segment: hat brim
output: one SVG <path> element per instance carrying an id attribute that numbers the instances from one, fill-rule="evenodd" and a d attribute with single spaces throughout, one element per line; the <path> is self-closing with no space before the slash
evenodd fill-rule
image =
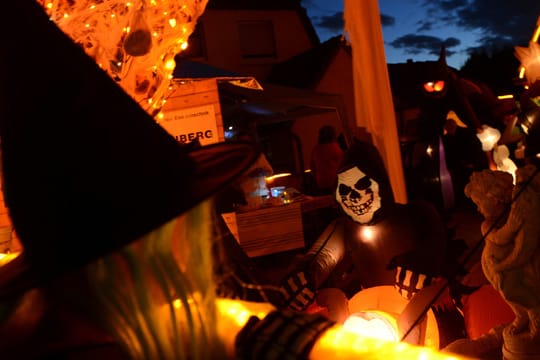
<path id="1" fill-rule="evenodd" d="M 10 14 L 0 24 L 0 31 L 14 35 L 6 37 L 2 50 L 8 56 L 0 56 L 0 130 L 5 201 L 14 227 L 24 249 L 22 255 L 0 268 L 0 299 L 11 297 L 91 262 L 136 240 L 186 211 L 217 192 L 247 170 L 259 155 L 254 144 L 242 142 L 228 142 L 200 147 L 182 146 L 76 44 L 51 21 L 38 3 L 32 0 L 19 0 L 7 3 L 2 14 Z"/>
<path id="2" fill-rule="evenodd" d="M 154 209 L 157 215 L 151 219 L 146 218 L 138 219 L 132 219 L 135 231 L 134 237 L 141 236 L 187 211 L 198 204 L 216 194 L 238 179 L 254 164 L 260 153 L 253 144 L 244 142 L 228 142 L 209 145 L 191 150 L 189 156 L 193 159 L 195 166 L 193 179 L 195 186 L 170 194 L 171 203 L 160 209 Z M 56 256 L 52 259 L 46 259 L 49 254 L 42 254 L 44 261 L 49 261 L 50 267 L 43 269 L 43 261 L 36 262 L 35 256 L 39 255 L 30 256 L 24 251 L 17 257 L 0 267 L 0 300 L 8 299 L 21 294 L 33 288 L 43 285 L 49 281 L 96 259 L 100 256 L 111 252 L 118 248 L 131 242 L 123 240 L 117 242 L 113 242 L 88 256 L 81 257 L 62 249 L 57 249 L 63 258 Z M 70 256 L 75 256 L 76 261 L 68 261 Z M 44 240 L 49 236 L 45 233 Z M 73 239 L 75 244 L 78 239 Z"/>

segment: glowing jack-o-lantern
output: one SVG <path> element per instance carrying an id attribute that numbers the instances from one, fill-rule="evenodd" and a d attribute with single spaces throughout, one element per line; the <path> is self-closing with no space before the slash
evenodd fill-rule
<path id="1" fill-rule="evenodd" d="M 394 342 L 399 342 L 399 337 L 396 318 L 386 313 L 378 311 L 363 311 L 361 312 L 351 314 L 346 320 L 343 325 L 345 329 L 366 337 L 374 337 L 383 340 Z"/>
<path id="2" fill-rule="evenodd" d="M 432 81 L 424 83 L 424 90 L 429 93 L 438 93 L 442 92 L 445 88 L 445 81 L 443 80 L 439 80 L 435 81 Z"/>
<path id="3" fill-rule="evenodd" d="M 369 313 L 371 319 L 377 319 L 374 325 L 362 323 L 356 319 L 351 320 L 347 318 L 346 323 L 349 322 L 348 328 L 352 331 L 364 334 L 366 331 L 370 331 L 372 337 L 375 333 L 372 326 L 376 326 L 382 337 L 381 339 L 388 340 L 396 334 L 394 341 L 400 341 L 403 336 L 408 334 L 408 327 L 413 325 L 410 316 L 410 309 L 414 307 L 412 302 L 415 298 L 408 300 L 402 296 L 395 290 L 394 286 L 388 285 L 384 285 L 368 288 L 363 290 L 354 295 L 349 301 L 349 310 L 356 318 L 358 313 L 363 314 Z M 406 336 L 405 341 L 415 344 L 437 349 L 439 346 L 439 332 L 437 322 L 433 312 L 429 309 L 424 320 L 418 324 L 419 331 L 416 331 L 414 336 Z M 363 329 L 356 328 L 360 326 L 365 328 Z M 395 329 L 390 329 L 392 325 Z"/>

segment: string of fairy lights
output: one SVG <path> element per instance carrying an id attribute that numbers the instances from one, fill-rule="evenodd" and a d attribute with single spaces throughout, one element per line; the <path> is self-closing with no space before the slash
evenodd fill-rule
<path id="1" fill-rule="evenodd" d="M 195 27 L 198 18 L 204 11 L 208 0 L 37 0 L 54 22 L 92 57 L 101 68 L 105 71 L 152 116 L 158 115 L 166 100 L 166 94 L 169 89 L 175 65 L 174 57 L 188 46 L 188 39 Z"/>

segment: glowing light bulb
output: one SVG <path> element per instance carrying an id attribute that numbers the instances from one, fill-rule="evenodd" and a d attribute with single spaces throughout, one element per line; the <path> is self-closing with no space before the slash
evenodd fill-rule
<path id="1" fill-rule="evenodd" d="M 496 143 L 498 142 L 501 136 L 499 129 L 492 128 L 486 125 L 482 125 L 482 132 L 476 134 L 482 145 L 482 151 L 491 151 Z"/>
<path id="2" fill-rule="evenodd" d="M 165 69 L 170 70 L 174 70 L 176 65 L 176 64 L 174 59 L 169 59 L 167 60 L 166 60 L 164 65 Z"/>
<path id="3" fill-rule="evenodd" d="M 360 230 L 361 239 L 365 242 L 372 242 L 375 238 L 376 231 L 374 226 L 363 226 Z"/>

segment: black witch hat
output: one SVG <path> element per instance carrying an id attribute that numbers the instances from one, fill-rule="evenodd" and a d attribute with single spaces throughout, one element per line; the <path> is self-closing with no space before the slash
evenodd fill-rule
<path id="1" fill-rule="evenodd" d="M 253 163 L 258 154 L 251 144 L 230 142 L 188 149 L 182 146 L 171 136 L 127 94 L 77 45 L 56 26 L 34 0 L 17 0 L 4 3 L 0 32 L 4 34 L 0 58 L 0 131 L 5 199 L 15 229 L 24 248 L 22 255 L 0 268 L 0 299 L 13 296 L 73 269 L 77 268 L 129 243 L 174 218 L 215 193 L 237 177 Z"/>

